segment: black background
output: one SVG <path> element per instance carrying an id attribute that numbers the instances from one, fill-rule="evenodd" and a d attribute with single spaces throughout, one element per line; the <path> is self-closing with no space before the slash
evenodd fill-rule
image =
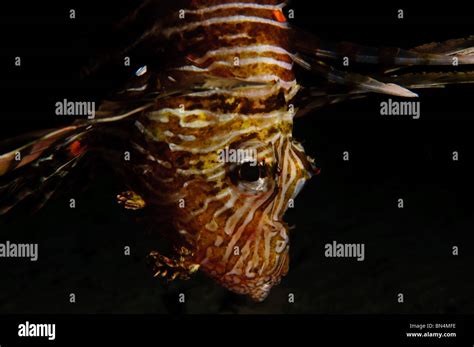
<path id="1" fill-rule="evenodd" d="M 0 313 L 314 313 L 323 314 L 346 313 L 370 314 L 411 313 L 474 313 L 473 251 L 472 150 L 472 85 L 437 90 L 420 91 L 421 119 L 379 116 L 379 105 L 386 97 L 376 96 L 323 109 L 295 122 L 295 137 L 303 142 L 307 152 L 315 158 L 323 172 L 305 187 L 296 202 L 296 207 L 287 213 L 286 220 L 297 227 L 291 234 L 291 270 L 265 302 L 257 304 L 223 289 L 201 274 L 189 281 L 166 284 L 153 278 L 145 262 L 146 253 L 160 244 L 155 235 L 160 226 L 147 230 L 135 221 L 138 214 L 125 211 L 115 204 L 114 195 L 125 187 L 104 164 L 97 163 L 88 185 L 65 185 L 60 195 L 40 212 L 31 216 L 20 212 L 0 222 L 0 241 L 39 242 L 39 261 L 4 259 L 0 260 Z M 115 85 L 118 75 L 86 82 L 80 79 L 80 71 L 97 53 L 112 44 L 107 35 L 110 25 L 134 7 L 135 2 L 64 1 L 60 6 L 41 3 L 2 5 L 0 16 L 0 71 L 1 79 L 0 138 L 7 138 L 30 130 L 54 127 L 69 121 L 54 115 L 54 103 L 64 98 L 100 100 Z M 359 42 L 367 45 L 412 47 L 424 43 L 472 35 L 473 16 L 461 5 L 383 5 L 327 3 L 315 6 L 302 0 L 292 2 L 296 17 L 293 23 L 323 38 Z M 332 241 L 366 243 L 366 261 L 324 258 L 324 244 Z M 405 9 L 406 19 L 400 22 L 396 17 L 398 7 Z M 79 206 L 72 211 L 67 204 L 70 197 L 76 198 Z M 179 304 L 177 298 L 180 292 L 186 293 L 187 304 Z M 14 67 L 13 60 L 16 55 L 22 56 L 22 67 Z M 456 150 L 460 152 L 460 161 L 452 162 L 451 153 Z M 343 150 L 352 153 L 349 163 L 342 160 Z M 132 247 L 132 256 L 123 256 L 123 246 Z M 76 9 L 77 19 L 68 19 L 69 8 Z M 397 198 L 404 198 L 405 209 L 397 209 Z M 77 304 L 69 304 L 69 293 L 76 293 Z M 451 254 L 453 245 L 459 246 L 460 255 L 455 257 Z M 287 303 L 288 293 L 295 293 L 295 304 Z M 397 303 L 397 293 L 404 293 L 405 303 Z M 134 65 L 121 73 L 133 73 Z M 302 76 L 305 82 L 311 82 L 311 76 Z"/>

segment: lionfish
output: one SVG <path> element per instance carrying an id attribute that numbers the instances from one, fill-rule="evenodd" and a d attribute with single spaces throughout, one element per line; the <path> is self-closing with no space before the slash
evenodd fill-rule
<path id="1" fill-rule="evenodd" d="M 439 65 L 452 66 L 474 63 L 474 37 L 427 44 L 410 49 L 368 47 L 355 44 L 326 42 L 290 25 L 288 21 L 288 4 L 279 0 L 221 0 L 177 1 L 172 4 L 147 0 L 118 26 L 121 31 L 135 25 L 140 33 L 133 42 L 115 54 L 122 57 L 142 47 L 147 47 L 146 62 L 113 97 L 101 104 L 94 119 L 80 119 L 70 125 L 41 135 L 24 145 L 0 156 L 0 175 L 7 181 L 1 188 L 1 212 L 5 213 L 26 198 L 36 197 L 40 207 L 50 198 L 63 178 L 88 153 L 102 154 L 122 176 L 126 186 L 116 199 L 127 209 L 148 209 L 147 215 L 172 244 L 173 254 L 150 253 L 156 276 L 186 279 L 199 269 L 223 286 L 234 292 L 247 295 L 256 301 L 263 301 L 289 270 L 289 228 L 283 220 L 283 215 L 306 181 L 319 172 L 315 161 L 305 154 L 303 146 L 292 137 L 293 119 L 324 106 L 377 93 L 409 98 L 418 96 L 409 89 L 442 87 L 448 84 L 474 82 L 474 73 L 464 71 L 438 72 L 403 72 L 408 67 Z M 222 160 L 222 151 L 253 150 L 256 158 L 243 156 L 238 160 Z M 298 70 L 314 73 L 314 85 L 302 88 L 294 75 Z M 375 66 L 374 73 L 357 72 L 358 65 Z M 342 69 L 342 59 L 351 61 L 351 68 Z"/>

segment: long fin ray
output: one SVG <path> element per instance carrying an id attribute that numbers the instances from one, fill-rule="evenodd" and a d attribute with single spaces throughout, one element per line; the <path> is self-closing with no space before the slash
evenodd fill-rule
<path id="1" fill-rule="evenodd" d="M 383 83 L 371 77 L 355 73 L 340 71 L 319 61 L 309 58 L 304 59 L 298 56 L 294 56 L 294 61 L 299 65 L 326 78 L 329 82 L 356 87 L 366 91 L 405 97 L 417 97 L 417 95 L 409 90 L 393 83 Z"/>
<path id="2" fill-rule="evenodd" d="M 465 65 L 474 64 L 474 55 L 471 54 L 474 47 L 474 43 L 471 38 L 464 40 L 454 40 L 450 42 L 437 45 L 433 44 L 420 46 L 414 49 L 405 49 L 390 47 L 383 47 L 379 48 L 360 45 L 355 43 L 347 42 L 333 43 L 321 40 L 301 30 L 294 29 L 294 47 L 297 52 L 307 54 L 319 59 L 342 59 L 346 57 L 351 61 L 358 63 L 383 65 L 388 66 L 411 66 L 418 65 L 422 66 L 437 65 Z"/>

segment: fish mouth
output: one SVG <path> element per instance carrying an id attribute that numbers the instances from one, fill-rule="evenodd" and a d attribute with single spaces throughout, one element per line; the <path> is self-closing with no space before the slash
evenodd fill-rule
<path id="1" fill-rule="evenodd" d="M 258 272 L 255 277 L 250 278 L 244 274 L 231 274 L 227 273 L 222 276 L 216 277 L 215 275 L 207 273 L 221 285 L 227 289 L 235 293 L 249 296 L 254 302 L 261 302 L 265 300 L 274 286 L 279 284 L 281 280 L 288 272 L 289 258 L 288 245 L 285 250 L 280 254 L 279 254 L 275 260 L 276 263 L 272 266 L 272 269 L 265 268 L 260 275 Z"/>
<path id="2" fill-rule="evenodd" d="M 248 296 L 253 300 L 257 302 L 263 302 L 268 296 L 270 292 L 270 291 L 276 283 L 265 283 L 265 284 L 259 287 L 248 293 Z"/>
<path id="3" fill-rule="evenodd" d="M 288 251 L 285 251 L 282 255 L 282 257 L 279 262 L 278 267 L 273 273 L 268 280 L 262 284 L 257 285 L 250 290 L 247 295 L 253 300 L 257 302 L 263 302 L 269 295 L 271 290 L 274 286 L 279 284 L 282 278 L 287 274 L 288 270 L 288 262 L 289 260 Z"/>

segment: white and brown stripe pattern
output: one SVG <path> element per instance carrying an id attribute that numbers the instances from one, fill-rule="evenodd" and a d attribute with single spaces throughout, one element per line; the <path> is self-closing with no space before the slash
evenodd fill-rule
<path id="1" fill-rule="evenodd" d="M 178 71 L 183 79 L 198 75 L 236 78 L 249 85 L 199 91 L 162 100 L 136 124 L 141 138 L 136 140 L 138 148 L 148 149 L 143 156 L 150 174 L 142 177 L 152 200 L 167 211 L 175 230 L 186 230 L 186 241 L 194 247 L 194 260 L 209 275 L 231 290 L 248 295 L 257 300 L 263 300 L 272 286 L 286 273 L 288 265 L 288 232 L 282 218 L 289 201 L 309 176 L 304 152 L 291 138 L 293 115 L 288 104 L 298 89 L 292 69 L 292 56 L 288 49 L 287 24 L 282 13 L 283 3 L 279 1 L 240 2 L 207 0 L 184 10 L 184 18 L 175 17 L 162 34 L 176 44 L 176 54 L 186 57 L 187 64 L 178 63 L 170 71 Z M 219 162 L 219 152 L 226 148 L 239 148 L 243 146 L 254 148 L 257 152 L 259 162 L 264 162 L 269 172 L 258 191 L 244 186 L 233 178 L 234 164 Z"/>

